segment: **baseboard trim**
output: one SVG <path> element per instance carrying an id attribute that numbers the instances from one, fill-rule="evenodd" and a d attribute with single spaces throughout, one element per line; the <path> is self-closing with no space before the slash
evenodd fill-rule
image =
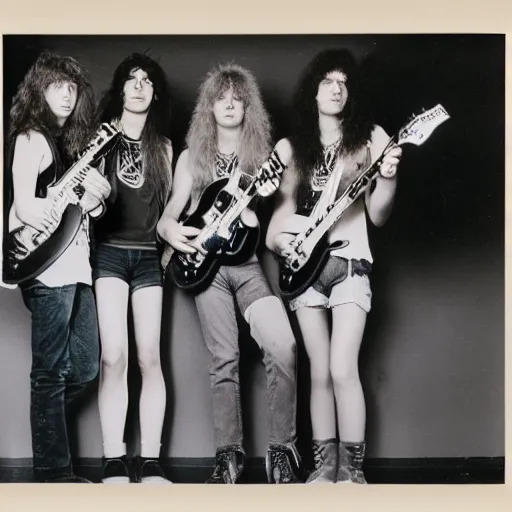
<path id="1" fill-rule="evenodd" d="M 466 458 L 368 458 L 365 462 L 365 473 L 369 483 L 400 484 L 485 484 L 503 484 L 505 480 L 505 457 L 468 457 Z M 164 468 L 169 478 L 175 483 L 203 483 L 210 475 L 214 461 L 212 457 L 200 458 L 168 457 L 163 459 Z M 0 458 L 0 482 L 21 483 L 32 481 L 32 458 Z M 265 462 L 263 457 L 247 458 L 243 475 L 239 483 L 266 483 Z M 79 458 L 75 465 L 77 473 L 96 482 L 101 478 L 101 458 Z"/>

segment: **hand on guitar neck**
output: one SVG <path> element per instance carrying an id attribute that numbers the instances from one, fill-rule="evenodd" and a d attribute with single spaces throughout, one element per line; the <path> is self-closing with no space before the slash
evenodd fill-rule
<path id="1" fill-rule="evenodd" d="M 84 214 L 92 212 L 110 195 L 111 187 L 107 179 L 101 175 L 97 169 L 89 166 L 88 171 L 81 185 L 85 191 L 79 202 Z"/>

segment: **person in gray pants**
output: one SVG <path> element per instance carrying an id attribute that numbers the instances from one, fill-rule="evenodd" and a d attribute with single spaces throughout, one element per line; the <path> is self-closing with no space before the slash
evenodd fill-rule
<path id="1" fill-rule="evenodd" d="M 255 254 L 244 263 L 236 266 L 221 266 L 210 285 L 194 296 L 206 344 L 210 353 L 210 379 L 212 393 L 216 450 L 215 469 L 207 483 L 236 483 L 244 467 L 243 433 L 239 378 L 239 345 L 235 301 L 249 326 L 251 334 L 262 350 L 267 379 L 268 410 L 267 423 L 269 445 L 266 457 L 268 483 L 285 483 L 298 482 L 301 463 L 295 444 L 296 436 L 296 343 L 283 303 L 271 291 L 257 258 Z M 208 74 L 202 85 L 187 137 L 187 147 L 178 158 L 171 197 L 157 227 L 159 235 L 177 252 L 192 253 L 202 249 L 194 245 L 194 237 L 200 232 L 197 228 L 185 226 L 178 220 L 189 203 L 187 214 L 195 210 L 202 191 L 217 179 L 230 177 L 238 189 L 260 169 L 275 170 L 274 185 L 264 184 L 273 192 L 284 168 L 275 153 L 270 154 L 270 123 L 255 79 L 251 72 L 235 64 L 218 66 Z M 258 230 L 258 220 L 253 210 L 246 208 L 241 215 L 243 229 Z"/>

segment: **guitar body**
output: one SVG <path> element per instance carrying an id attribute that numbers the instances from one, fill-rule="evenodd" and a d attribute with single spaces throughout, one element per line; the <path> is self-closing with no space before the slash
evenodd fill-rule
<path id="1" fill-rule="evenodd" d="M 205 257 L 200 256 L 201 260 L 194 261 L 194 255 L 188 255 L 178 251 L 174 251 L 166 268 L 166 278 L 170 277 L 178 288 L 194 293 L 198 293 L 208 287 L 211 283 L 221 265 L 235 266 L 244 263 L 255 253 L 259 240 L 259 228 L 247 228 L 238 217 L 229 227 L 229 236 L 224 238 L 215 234 L 207 239 L 204 246 L 208 253 Z M 228 182 L 228 178 L 223 178 L 214 182 L 207 187 L 201 196 L 199 203 L 195 211 L 184 221 L 183 225 L 197 228 L 202 230 L 206 225 L 204 219 L 211 211 L 224 212 L 235 199 L 231 194 L 224 189 Z"/>
<path id="2" fill-rule="evenodd" d="M 282 297 L 290 300 L 296 297 L 308 289 L 318 278 L 326 263 L 332 250 L 347 246 L 349 241 L 339 241 L 329 245 L 328 238 L 328 231 L 339 219 L 354 201 L 368 189 L 379 171 L 379 166 L 383 159 L 387 149 L 391 147 L 396 136 L 392 136 L 389 140 L 379 157 L 366 168 L 348 187 L 341 197 L 331 204 L 324 215 L 317 220 L 316 226 L 298 234 L 300 243 L 293 249 L 294 253 L 290 255 L 291 265 L 285 264 L 286 260 L 282 259 L 280 265 L 279 287 Z M 408 143 L 418 146 L 423 144 L 438 126 L 451 117 L 440 104 L 417 116 L 399 130 L 396 142 L 398 146 Z M 300 253 L 300 245 L 317 230 L 318 230 L 314 239 L 319 239 L 309 256 Z"/>
<path id="3" fill-rule="evenodd" d="M 47 188 L 46 197 L 51 200 L 51 211 L 52 225 L 47 232 L 40 232 L 28 225 L 23 224 L 17 216 L 13 204 L 9 216 L 9 233 L 6 237 L 3 253 L 4 257 L 3 279 L 6 284 L 20 284 L 37 276 L 53 264 L 64 252 L 73 240 L 77 233 L 83 218 L 83 210 L 78 204 L 79 197 L 73 190 L 82 183 L 92 163 L 98 158 L 107 153 L 114 147 L 119 135 L 119 128 L 115 125 L 107 123 L 102 123 L 94 137 L 89 143 L 80 157 L 60 178 L 56 183 Z"/>
<path id="4" fill-rule="evenodd" d="M 32 227 L 23 225 L 12 230 L 6 238 L 4 253 L 5 257 L 4 280 L 5 284 L 20 284 L 37 276 L 51 266 L 64 252 L 74 239 L 80 227 L 83 217 L 81 207 L 71 204 L 64 210 L 60 223 L 52 235 L 24 258 L 20 259 L 21 250 L 17 239 L 25 229 L 36 232 Z"/>
<path id="5" fill-rule="evenodd" d="M 320 240 L 314 248 L 306 263 L 300 269 L 295 270 L 284 264 L 283 259 L 280 263 L 279 282 L 279 289 L 282 297 L 288 300 L 292 300 L 304 292 L 317 280 L 325 266 L 329 258 L 331 251 L 348 246 L 349 241 L 336 241 L 329 245 L 327 233 Z"/>

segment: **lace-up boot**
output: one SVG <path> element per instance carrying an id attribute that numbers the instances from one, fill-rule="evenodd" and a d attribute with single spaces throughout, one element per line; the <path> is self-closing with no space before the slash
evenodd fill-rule
<path id="1" fill-rule="evenodd" d="M 362 469 L 365 452 L 365 441 L 357 443 L 343 442 L 339 442 L 338 466 L 338 470 L 336 483 L 350 483 L 365 484 L 367 483 Z"/>
<path id="2" fill-rule="evenodd" d="M 321 441 L 313 440 L 313 448 L 314 468 L 305 483 L 335 483 L 337 475 L 338 451 L 338 444 L 336 439 L 327 439 L 329 440 Z"/>

